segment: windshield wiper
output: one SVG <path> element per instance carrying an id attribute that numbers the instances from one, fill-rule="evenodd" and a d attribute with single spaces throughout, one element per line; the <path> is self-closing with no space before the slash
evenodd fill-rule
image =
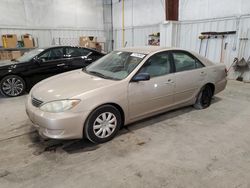
<path id="1" fill-rule="evenodd" d="M 86 71 L 89 73 L 95 75 L 99 77 L 107 79 L 105 78 L 110 78 L 106 76 L 99 72 L 95 71 Z"/>
<path id="2" fill-rule="evenodd" d="M 104 75 L 102 73 L 95 71 L 87 71 L 86 69 L 82 71 L 84 71 L 84 72 L 97 76 L 105 79 L 118 80 L 118 79 Z"/>

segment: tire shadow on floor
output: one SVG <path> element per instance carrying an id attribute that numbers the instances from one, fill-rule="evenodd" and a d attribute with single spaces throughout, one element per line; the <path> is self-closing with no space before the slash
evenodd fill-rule
<path id="1" fill-rule="evenodd" d="M 28 135 L 31 141 L 31 143 L 30 147 L 36 148 L 34 149 L 36 150 L 32 153 L 35 155 L 41 155 L 42 153 L 49 152 L 54 152 L 61 153 L 65 152 L 69 154 L 77 153 L 82 152 L 87 152 L 95 150 L 99 148 L 101 146 L 96 144 L 95 144 L 86 139 L 63 140 L 49 139 L 45 139 L 41 137 L 40 136 L 37 131 L 36 131 Z"/>
<path id="2" fill-rule="evenodd" d="M 29 133 L 29 137 L 31 141 L 31 147 L 35 147 L 36 148 L 34 152 L 32 153 L 35 155 L 40 155 L 46 152 L 65 152 L 69 154 L 79 153 L 84 152 L 88 152 L 96 150 L 101 147 L 102 144 L 95 144 L 86 139 L 66 140 L 44 139 L 40 137 L 37 131 Z M 139 129 L 141 129 L 148 126 L 151 126 L 160 122 L 177 117 L 186 113 L 193 112 L 191 111 L 197 110 L 192 107 L 193 106 L 187 106 L 189 107 L 178 108 L 180 109 L 173 110 L 156 115 L 136 122 L 128 125 L 127 126 L 123 126 L 116 136 L 117 137 L 119 137 L 125 134 L 133 133 L 135 131 Z M 214 97 L 212 101 L 212 104 L 216 103 L 221 101 L 222 99 L 218 97 Z M 107 144 L 109 143 L 104 143 Z"/>
<path id="3" fill-rule="evenodd" d="M 152 126 L 152 124 L 156 124 L 169 119 L 172 119 L 179 116 L 196 110 L 193 106 L 185 106 L 187 107 L 183 107 L 165 112 L 155 115 L 151 117 L 140 120 L 122 127 L 121 131 L 118 133 L 119 135 L 134 131 L 138 129 L 141 129 L 148 126 Z M 209 108 L 214 104 L 221 101 L 222 100 L 220 97 L 214 96 L 211 102 L 211 106 L 207 108 Z"/>

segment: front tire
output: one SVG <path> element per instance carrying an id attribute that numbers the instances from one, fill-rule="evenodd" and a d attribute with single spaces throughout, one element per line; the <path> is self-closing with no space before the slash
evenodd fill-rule
<path id="1" fill-rule="evenodd" d="M 21 95 L 25 92 L 26 86 L 25 81 L 20 77 L 16 75 L 11 75 L 4 77 L 0 82 L 0 89 L 1 93 L 5 96 L 12 97 L 20 96 Z"/>
<path id="2" fill-rule="evenodd" d="M 210 106 L 213 94 L 212 91 L 211 87 L 207 86 L 204 86 L 201 90 L 199 94 L 198 95 L 196 102 L 194 105 L 195 108 L 198 109 L 204 109 Z"/>
<path id="3" fill-rule="evenodd" d="M 86 122 L 84 128 L 84 133 L 85 135 L 91 142 L 96 143 L 103 143 L 109 141 L 115 137 L 121 126 L 122 122 L 121 115 L 118 109 L 111 105 L 104 105 L 96 109 L 91 113 Z"/>

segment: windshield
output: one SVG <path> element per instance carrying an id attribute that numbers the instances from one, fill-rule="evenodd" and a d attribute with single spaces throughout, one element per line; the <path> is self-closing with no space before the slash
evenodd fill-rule
<path id="1" fill-rule="evenodd" d="M 100 59 L 88 66 L 85 70 L 87 73 L 96 75 L 97 76 L 109 79 L 121 80 L 127 77 L 137 66 L 143 59 L 146 55 L 144 54 L 128 52 L 114 51 Z"/>
<path id="2" fill-rule="evenodd" d="M 35 49 L 25 53 L 25 54 L 17 59 L 15 59 L 19 62 L 25 62 L 29 61 L 43 51 L 45 50 L 40 48 L 39 49 Z"/>

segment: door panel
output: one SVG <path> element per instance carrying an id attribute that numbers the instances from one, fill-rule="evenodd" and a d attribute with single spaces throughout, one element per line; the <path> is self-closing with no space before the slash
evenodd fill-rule
<path id="1" fill-rule="evenodd" d="M 175 78 L 174 74 L 170 74 L 168 75 L 152 78 L 151 80 L 147 81 L 135 82 L 131 82 L 129 85 L 128 91 L 129 109 L 129 115 L 131 119 L 135 119 L 148 114 L 164 109 L 173 105 L 174 101 L 174 96 Z"/>
<path id="2" fill-rule="evenodd" d="M 34 84 L 42 80 L 57 74 L 62 73 L 66 71 L 67 71 L 67 69 L 66 62 L 63 60 L 57 60 L 55 61 L 50 61 L 39 63 L 33 63 L 36 65 L 30 66 L 29 67 L 29 71 L 31 74 L 31 79 Z"/>
<path id="3" fill-rule="evenodd" d="M 134 82 L 130 82 L 128 89 L 129 112 L 130 120 L 134 119 L 149 115 L 152 113 L 162 110 L 171 106 L 174 104 L 175 75 L 173 73 L 173 68 L 170 56 L 168 52 L 161 52 L 151 56 L 144 64 L 138 72 L 141 73 L 148 73 L 151 77 L 149 81 Z"/>
<path id="4" fill-rule="evenodd" d="M 175 103 L 178 104 L 183 103 L 194 100 L 195 96 L 200 89 L 205 83 L 206 75 L 207 74 L 201 69 L 197 69 L 175 73 L 176 82 L 175 95 Z"/>
<path id="5" fill-rule="evenodd" d="M 65 56 L 67 61 L 69 65 L 69 69 L 72 70 L 79 69 L 85 67 L 91 63 L 93 61 L 87 61 L 86 58 L 91 52 L 89 49 L 74 47 L 67 47 L 66 50 Z"/>
<path id="6" fill-rule="evenodd" d="M 205 83 L 206 77 L 206 70 L 202 64 L 193 56 L 187 52 L 179 51 L 174 51 L 172 52 L 175 66 L 176 73 L 175 74 L 176 83 L 175 94 L 175 103 L 178 104 L 184 103 L 195 100 L 196 94 Z"/>
<path id="7" fill-rule="evenodd" d="M 78 57 L 71 57 L 73 58 L 68 58 L 66 59 L 68 64 L 69 64 L 69 70 L 71 70 L 80 69 L 87 66 L 88 65 L 85 60 L 84 58 Z"/>
<path id="8" fill-rule="evenodd" d="M 63 57 L 63 48 L 53 48 L 46 51 L 38 57 L 38 61 L 40 62 L 31 62 L 28 68 L 29 76 L 33 84 L 34 84 L 44 79 L 54 75 L 68 71 L 68 66 L 66 61 Z"/>

